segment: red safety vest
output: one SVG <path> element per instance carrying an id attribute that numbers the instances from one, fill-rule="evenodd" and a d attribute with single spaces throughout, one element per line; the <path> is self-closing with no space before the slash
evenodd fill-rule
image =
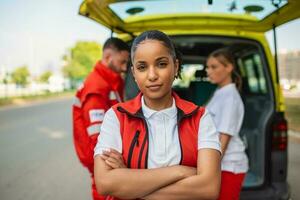
<path id="1" fill-rule="evenodd" d="M 141 105 L 141 92 L 136 98 L 127 102 L 118 104 L 112 107 L 120 123 L 120 131 L 122 139 L 123 151 L 123 159 L 128 168 L 137 168 L 142 169 L 147 168 L 149 142 L 148 129 L 147 124 L 143 115 Z M 198 132 L 200 119 L 203 115 L 205 111 L 204 107 L 199 107 L 192 103 L 181 99 L 177 94 L 173 92 L 173 97 L 174 97 L 177 109 L 178 132 L 181 150 L 180 161 L 180 165 L 195 167 L 197 167 L 198 141 Z M 118 198 L 111 197 L 107 197 L 107 199 L 112 199 L 116 200 Z"/>

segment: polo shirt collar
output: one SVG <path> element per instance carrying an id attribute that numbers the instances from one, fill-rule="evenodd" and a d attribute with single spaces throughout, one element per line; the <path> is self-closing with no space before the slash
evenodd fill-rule
<path id="1" fill-rule="evenodd" d="M 177 113 L 177 109 L 176 107 L 174 98 L 172 98 L 172 106 L 168 108 L 158 111 L 152 109 L 148 107 L 147 106 L 145 103 L 143 96 L 142 96 L 141 100 L 142 110 L 145 118 L 148 119 L 152 117 L 153 115 L 158 114 L 163 114 L 167 116 L 168 118 L 172 118 L 176 117 Z"/>

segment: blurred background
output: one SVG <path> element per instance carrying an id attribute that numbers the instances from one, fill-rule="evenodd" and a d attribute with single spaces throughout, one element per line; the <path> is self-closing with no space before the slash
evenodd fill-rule
<path id="1" fill-rule="evenodd" d="M 77 158 L 73 146 L 72 139 L 71 112 L 72 96 L 101 55 L 102 44 L 111 34 L 109 30 L 90 20 L 77 14 L 82 0 L 46 0 L 42 1 L 34 0 L 0 0 L 0 7 L 0 196 L 0 200 L 37 199 L 90 199 L 90 181 L 88 171 L 82 167 Z M 293 199 L 300 199 L 300 192 L 295 189 L 300 183 L 300 178 L 297 172 L 300 166 L 300 41 L 300 19 L 281 26 L 277 29 L 278 53 L 280 80 L 284 93 L 289 125 L 289 170 L 288 179 L 291 186 Z M 271 31 L 266 35 L 273 50 L 273 36 Z"/>

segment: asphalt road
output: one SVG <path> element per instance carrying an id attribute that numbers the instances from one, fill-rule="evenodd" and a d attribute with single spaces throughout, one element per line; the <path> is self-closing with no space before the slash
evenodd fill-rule
<path id="1" fill-rule="evenodd" d="M 0 109 L 0 200 L 81 200 L 90 199 L 89 176 L 88 172 L 81 166 L 75 154 L 72 143 L 71 124 L 71 106 L 72 100 L 69 98 L 65 100 L 57 100 L 24 107 Z"/>
<path id="2" fill-rule="evenodd" d="M 90 194 L 90 181 L 88 171 L 81 166 L 78 160 L 73 149 L 71 127 L 71 107 L 72 99 L 68 99 L 54 100 L 28 106 L 8 108 L 0 108 L 0 200 L 7 200 L 86 200 L 91 199 Z M 300 164 L 300 140 L 291 139 L 289 143 L 289 173 L 288 177 L 292 190 L 292 199 L 296 200 L 300 198 L 300 190 L 295 189 L 300 185 L 300 176 L 299 172 Z"/>
<path id="3" fill-rule="evenodd" d="M 288 166 L 288 181 L 291 187 L 291 196 L 292 200 L 299 200 L 300 198 L 300 192 L 299 188 L 300 182 L 300 175 L 299 171 L 300 167 L 300 139 L 290 138 L 289 143 L 288 156 L 289 161 Z"/>

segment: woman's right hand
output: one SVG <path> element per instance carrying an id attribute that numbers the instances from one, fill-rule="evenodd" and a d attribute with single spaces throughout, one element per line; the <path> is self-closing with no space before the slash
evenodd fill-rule
<path id="1" fill-rule="evenodd" d="M 192 176 L 197 175 L 197 169 L 195 167 L 191 167 L 182 165 L 178 165 L 179 171 L 183 178 L 186 178 Z"/>
<path id="2" fill-rule="evenodd" d="M 123 168 L 127 168 L 124 162 L 122 154 L 117 151 L 113 149 L 110 149 L 110 151 L 103 151 L 103 155 L 102 153 L 101 157 L 105 162 L 108 165 L 113 169 Z"/>

